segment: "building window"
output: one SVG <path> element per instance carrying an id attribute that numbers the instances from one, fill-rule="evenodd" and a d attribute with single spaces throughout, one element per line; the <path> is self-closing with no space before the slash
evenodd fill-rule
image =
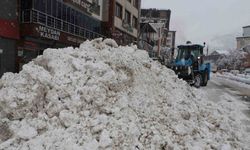
<path id="1" fill-rule="evenodd" d="M 93 3 L 97 5 L 99 5 L 99 0 L 93 0 Z"/>
<path id="2" fill-rule="evenodd" d="M 34 0 L 34 8 L 41 12 L 45 13 L 46 11 L 46 0 Z"/>
<path id="3" fill-rule="evenodd" d="M 21 8 L 24 10 L 33 8 L 32 7 L 32 0 L 22 0 L 21 3 Z"/>
<path id="4" fill-rule="evenodd" d="M 122 19 L 122 6 L 120 4 L 116 3 L 115 15 L 120 18 Z"/>
<path id="5" fill-rule="evenodd" d="M 126 0 L 129 1 L 131 4 L 131 0 Z"/>
<path id="6" fill-rule="evenodd" d="M 138 21 L 136 17 L 134 16 L 133 15 L 132 26 L 137 29 L 138 22 L 136 21 Z"/>
<path id="7" fill-rule="evenodd" d="M 139 7 L 138 0 L 133 0 L 133 6 L 138 9 Z"/>
<path id="8" fill-rule="evenodd" d="M 125 10 L 125 23 L 126 23 L 130 24 L 131 22 L 131 13 L 129 11 Z"/>
<path id="9" fill-rule="evenodd" d="M 52 10 L 52 14 L 55 18 L 57 14 L 56 9 L 57 11 L 57 1 L 53 0 L 52 3 L 52 8 L 53 8 Z"/>
<path id="10" fill-rule="evenodd" d="M 51 15 L 52 13 L 51 14 L 52 10 L 52 6 L 51 3 L 52 5 L 52 0 L 47 0 L 47 14 Z"/>
<path id="11" fill-rule="evenodd" d="M 62 19 L 62 3 L 58 2 L 57 5 L 57 18 Z"/>

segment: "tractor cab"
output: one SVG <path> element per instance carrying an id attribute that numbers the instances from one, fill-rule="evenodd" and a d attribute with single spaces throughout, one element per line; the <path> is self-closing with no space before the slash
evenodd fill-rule
<path id="1" fill-rule="evenodd" d="M 177 56 L 175 60 L 175 64 L 179 66 L 190 66 L 197 67 L 197 66 L 199 63 L 203 63 L 203 50 L 204 46 L 198 45 L 181 45 L 179 46 L 178 47 L 178 52 Z"/>

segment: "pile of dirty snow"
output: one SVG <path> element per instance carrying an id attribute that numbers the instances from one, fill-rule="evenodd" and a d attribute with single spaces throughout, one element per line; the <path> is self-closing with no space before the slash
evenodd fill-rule
<path id="1" fill-rule="evenodd" d="M 24 150 L 32 149 L 37 150 L 60 150 L 64 149 L 72 150 L 123 149 L 131 150 L 162 149 L 239 149 L 248 147 L 243 130 L 237 122 L 237 118 L 230 118 L 222 107 L 209 103 L 201 97 L 188 85 L 184 81 L 177 79 L 174 72 L 151 60 L 145 51 L 139 50 L 135 46 L 120 47 L 112 40 L 95 39 L 82 44 L 79 48 L 49 49 L 45 50 L 44 54 L 23 67 L 22 71 L 18 74 L 6 73 L 0 81 L 0 149 L 9 150 L 17 149 Z"/>

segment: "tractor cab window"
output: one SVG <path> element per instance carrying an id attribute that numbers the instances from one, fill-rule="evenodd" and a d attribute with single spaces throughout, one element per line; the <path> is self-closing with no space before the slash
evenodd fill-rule
<path id="1" fill-rule="evenodd" d="M 176 60 L 180 60 L 185 59 L 187 58 L 189 54 L 188 55 L 189 51 L 186 49 L 178 49 L 178 54 Z"/>
<path id="2" fill-rule="evenodd" d="M 182 60 L 183 59 L 188 60 L 189 58 L 194 59 L 195 59 L 202 55 L 200 50 L 199 48 L 191 47 L 182 47 L 178 49 L 178 54 L 176 59 L 178 60 Z"/>
<path id="3" fill-rule="evenodd" d="M 200 49 L 193 49 L 191 52 L 194 56 L 196 58 L 200 56 L 201 56 Z"/>

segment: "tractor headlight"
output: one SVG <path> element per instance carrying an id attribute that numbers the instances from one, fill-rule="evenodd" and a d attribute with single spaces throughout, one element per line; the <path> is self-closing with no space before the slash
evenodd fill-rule
<path id="1" fill-rule="evenodd" d="M 192 74 L 191 73 L 191 67 L 189 65 L 188 70 L 188 75 Z"/>

